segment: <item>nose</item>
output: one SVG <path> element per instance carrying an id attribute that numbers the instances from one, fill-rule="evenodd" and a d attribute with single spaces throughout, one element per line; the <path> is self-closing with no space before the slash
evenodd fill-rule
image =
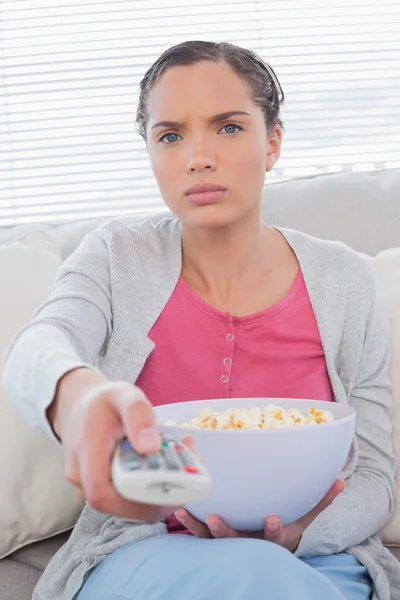
<path id="1" fill-rule="evenodd" d="M 216 169 L 216 159 L 212 151 L 208 148 L 206 148 L 204 143 L 197 143 L 192 145 L 189 151 L 187 163 L 187 171 L 191 173 L 196 172 L 201 172 L 205 170 L 211 170 L 211 171 Z"/>

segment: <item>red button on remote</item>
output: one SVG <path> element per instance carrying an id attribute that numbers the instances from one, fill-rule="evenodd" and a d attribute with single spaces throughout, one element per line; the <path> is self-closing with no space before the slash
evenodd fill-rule
<path id="1" fill-rule="evenodd" d="M 186 449 L 182 446 L 178 444 L 175 447 L 176 450 L 179 451 L 185 450 Z"/>
<path id="2" fill-rule="evenodd" d="M 189 473 L 198 473 L 199 471 L 199 469 L 195 467 L 190 465 L 186 465 L 185 467 L 185 471 Z"/>

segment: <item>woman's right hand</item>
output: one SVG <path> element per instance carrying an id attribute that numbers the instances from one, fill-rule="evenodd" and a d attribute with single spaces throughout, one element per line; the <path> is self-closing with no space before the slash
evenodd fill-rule
<path id="1" fill-rule="evenodd" d="M 97 372 L 86 369 L 75 369 L 61 379 L 55 401 L 49 412 L 49 418 L 64 447 L 66 478 L 77 487 L 80 495 L 95 510 L 123 518 L 142 520 L 148 523 L 156 523 L 175 511 L 177 507 L 163 507 L 133 502 L 121 497 L 114 487 L 111 477 L 111 463 L 118 442 L 126 435 L 134 448 L 141 453 L 157 452 L 160 448 L 161 440 L 152 406 L 143 392 L 137 387 L 127 382 L 114 382 L 107 379 Z"/>

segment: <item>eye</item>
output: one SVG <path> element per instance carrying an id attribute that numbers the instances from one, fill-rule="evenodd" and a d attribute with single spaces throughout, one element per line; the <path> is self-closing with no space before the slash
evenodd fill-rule
<path id="1" fill-rule="evenodd" d="M 164 139 L 170 138 L 171 136 L 175 136 L 175 138 L 180 137 L 178 134 L 170 132 L 171 133 L 166 133 L 161 136 L 158 138 L 158 142 L 166 143 L 167 144 L 171 144 L 177 141 L 176 139 L 171 141 L 171 140 L 164 142 Z"/>
<path id="2" fill-rule="evenodd" d="M 219 131 L 229 128 L 231 129 L 228 131 L 226 131 L 226 133 L 233 134 L 238 132 L 239 131 L 243 131 L 243 127 L 240 126 L 235 123 L 228 123 Z M 236 128 L 236 130 L 232 131 L 232 128 Z"/>
<path id="3" fill-rule="evenodd" d="M 160 142 L 168 145 L 172 144 L 176 142 L 180 136 L 177 133 L 168 132 L 158 137 L 158 142 Z M 234 134 L 238 132 L 243 130 L 243 127 L 235 123 L 229 123 L 222 127 L 220 131 L 226 130 L 230 128 L 226 133 L 230 134 Z M 171 137 L 174 138 L 175 139 L 171 139 Z"/>

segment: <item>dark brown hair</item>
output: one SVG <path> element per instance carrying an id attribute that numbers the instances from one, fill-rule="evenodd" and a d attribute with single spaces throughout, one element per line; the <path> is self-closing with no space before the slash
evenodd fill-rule
<path id="1" fill-rule="evenodd" d="M 277 124 L 283 128 L 283 124 L 280 118 L 280 107 L 284 100 L 284 94 L 277 77 L 271 66 L 266 63 L 253 51 L 226 42 L 186 41 L 167 49 L 154 63 L 145 74 L 140 84 L 140 93 L 136 116 L 136 124 L 139 135 L 146 141 L 146 132 L 148 119 L 147 104 L 148 95 L 160 78 L 166 71 L 175 66 L 188 66 L 204 60 L 225 63 L 231 67 L 233 71 L 247 82 L 252 90 L 253 102 L 261 108 L 263 112 L 266 126 L 268 133 Z"/>

